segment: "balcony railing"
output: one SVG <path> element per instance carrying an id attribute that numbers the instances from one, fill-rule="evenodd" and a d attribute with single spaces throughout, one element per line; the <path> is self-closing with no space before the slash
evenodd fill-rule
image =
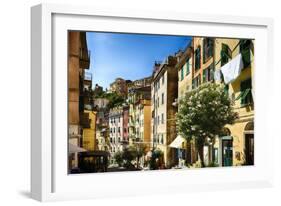
<path id="1" fill-rule="evenodd" d="M 89 69 L 90 65 L 90 58 L 91 54 L 90 50 L 89 50 L 85 48 L 80 48 L 79 61 L 80 59 L 80 67 L 84 69 Z"/>

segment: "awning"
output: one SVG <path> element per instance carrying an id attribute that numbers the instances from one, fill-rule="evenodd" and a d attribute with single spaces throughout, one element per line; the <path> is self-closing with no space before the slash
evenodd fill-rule
<path id="1" fill-rule="evenodd" d="M 186 142 L 186 139 L 184 138 L 180 135 L 179 134 L 169 146 L 170 147 L 174 148 L 185 149 L 184 146 Z"/>
<path id="2" fill-rule="evenodd" d="M 88 151 L 86 150 L 85 149 L 78 146 L 74 145 L 70 143 L 69 144 L 69 153 L 73 153 L 82 152 Z"/>
<path id="3" fill-rule="evenodd" d="M 244 65 L 243 64 L 242 56 L 243 55 L 239 54 L 237 56 L 233 58 L 233 59 L 223 66 L 222 65 L 221 69 L 220 69 L 223 75 L 225 85 L 226 84 L 228 84 L 232 82 L 239 76 Z"/>

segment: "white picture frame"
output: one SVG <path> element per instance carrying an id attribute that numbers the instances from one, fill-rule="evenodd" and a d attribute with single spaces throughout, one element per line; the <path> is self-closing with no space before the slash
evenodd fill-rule
<path id="1" fill-rule="evenodd" d="M 270 187 L 273 183 L 273 145 L 274 135 L 270 128 L 270 123 L 267 111 L 271 104 L 270 93 L 267 89 L 274 87 L 268 77 L 273 74 L 273 31 L 273 21 L 269 18 L 210 15 L 183 13 L 171 13 L 146 11 L 118 10 L 107 8 L 96 8 L 84 6 L 77 6 L 50 4 L 43 4 L 32 7 L 31 12 L 31 23 L 32 27 L 31 36 L 32 61 L 31 76 L 32 81 L 31 88 L 31 121 L 32 125 L 31 132 L 31 197 L 37 200 L 44 201 L 78 199 L 161 193 L 170 193 L 235 189 L 250 187 Z M 120 32 L 209 36 L 216 36 L 254 38 L 256 42 L 255 61 L 256 65 L 255 82 L 256 87 L 255 102 L 255 155 L 256 159 L 253 167 L 212 168 L 176 171 L 170 170 L 161 171 L 133 172 L 71 175 L 67 175 L 67 136 L 65 136 L 67 127 L 66 116 L 67 107 L 65 107 L 66 100 L 67 80 L 66 70 L 67 48 L 66 30 L 105 31 L 115 31 Z M 265 137 L 266 141 L 261 141 L 261 137 Z M 266 93 L 268 98 L 263 98 Z"/>

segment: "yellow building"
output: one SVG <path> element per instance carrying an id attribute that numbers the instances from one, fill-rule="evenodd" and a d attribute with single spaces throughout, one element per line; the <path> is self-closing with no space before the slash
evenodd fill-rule
<path id="1" fill-rule="evenodd" d="M 152 140 L 150 140 L 151 116 L 151 95 L 150 84 L 149 86 L 145 85 L 146 86 L 143 85 L 139 86 L 130 87 L 128 96 L 129 112 L 129 145 L 133 145 L 137 142 L 143 141 L 147 142 Z M 149 124 L 146 123 L 149 122 Z"/>
<path id="2" fill-rule="evenodd" d="M 146 99 L 142 99 L 137 103 L 136 114 L 136 137 L 139 142 L 147 143 L 146 144 L 146 145 L 150 145 L 151 141 L 150 137 L 151 133 L 151 100 Z"/>
<path id="3" fill-rule="evenodd" d="M 83 134 L 82 143 L 82 147 L 87 150 L 89 151 L 93 151 L 97 149 L 96 140 L 96 112 L 94 111 L 84 110 L 85 121 L 87 121 L 88 122 L 84 122 Z"/>
<path id="4" fill-rule="evenodd" d="M 192 48 L 190 47 L 188 47 L 180 59 L 176 67 L 178 70 L 178 99 L 180 99 L 184 96 L 186 92 L 191 90 L 192 88 L 192 65 L 193 64 L 192 59 L 193 61 L 192 54 Z"/>
<path id="5" fill-rule="evenodd" d="M 193 57 L 192 40 L 179 59 L 179 60 L 176 66 L 175 66 L 178 71 L 178 94 L 177 107 L 179 103 L 180 105 L 180 100 L 185 97 L 186 92 L 190 91 L 192 90 L 193 68 Z M 196 152 L 191 150 L 195 147 L 191 147 L 192 142 L 187 142 L 182 136 L 178 135 L 176 139 L 171 143 L 172 147 L 177 149 L 178 151 L 178 159 L 179 159 L 178 165 L 181 165 L 180 160 L 184 160 L 184 164 L 189 164 L 194 161 L 192 161 L 192 152 L 194 153 Z M 181 154 L 179 154 L 180 151 Z"/>
<path id="6" fill-rule="evenodd" d="M 214 67 L 214 57 L 213 59 L 214 53 L 214 38 L 202 37 L 194 37 L 193 40 L 194 55 L 193 58 L 194 58 L 193 65 L 193 73 L 192 88 L 196 88 L 202 84 L 202 83 L 212 81 L 213 77 Z"/>
<path id="7" fill-rule="evenodd" d="M 151 86 L 152 106 L 151 136 L 153 138 L 152 145 L 152 149 L 160 150 L 163 154 L 163 160 L 161 160 L 161 167 L 171 168 L 177 164 L 176 150 L 170 147 L 170 145 L 175 139 L 177 135 L 176 130 L 176 116 L 177 108 L 174 103 L 178 97 L 177 91 L 178 89 L 178 72 L 175 67 L 179 58 L 182 54 L 182 52 L 178 52 L 175 56 L 169 56 L 165 61 L 160 64 L 156 64 L 153 73 L 153 78 Z"/>
<path id="8" fill-rule="evenodd" d="M 225 130 L 225 135 L 216 138 L 214 145 L 210 144 L 206 144 L 204 148 L 204 161 L 206 165 L 214 163 L 221 166 L 250 165 L 254 165 L 254 105 L 253 101 L 254 97 L 254 87 L 253 83 L 254 65 L 254 41 L 245 39 L 214 38 L 200 37 L 194 37 L 192 42 L 193 52 L 193 61 L 189 59 L 191 66 L 190 75 L 187 71 L 187 65 L 183 59 L 188 59 L 183 57 L 178 64 L 178 94 L 180 99 L 190 87 L 190 78 L 192 78 L 192 89 L 196 88 L 206 82 L 213 82 L 220 83 L 225 85 L 225 90 L 233 102 L 234 108 L 240 118 L 232 125 L 226 125 Z M 191 163 L 193 163 L 198 159 L 196 149 L 191 140 Z"/>
<path id="9" fill-rule="evenodd" d="M 216 159 L 220 166 L 240 165 L 244 164 L 249 165 L 254 165 L 254 104 L 253 100 L 254 88 L 253 82 L 254 66 L 254 54 L 253 56 L 254 41 L 252 40 L 227 39 L 217 38 L 215 42 L 215 57 L 216 63 L 215 67 L 216 71 L 220 73 L 222 78 L 220 82 L 225 83 L 225 91 L 228 93 L 234 104 L 235 111 L 239 114 L 239 119 L 232 125 L 226 125 L 226 133 L 224 137 L 220 137 L 216 142 L 215 149 L 217 148 L 218 157 Z M 229 78 L 227 72 L 232 69 L 230 64 L 235 64 L 235 62 L 242 62 L 241 67 L 241 71 L 238 71 L 236 75 L 228 82 Z"/>

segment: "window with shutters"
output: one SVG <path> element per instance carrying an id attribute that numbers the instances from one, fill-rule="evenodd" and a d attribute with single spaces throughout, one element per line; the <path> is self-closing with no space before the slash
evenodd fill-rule
<path id="1" fill-rule="evenodd" d="M 244 66 L 243 68 L 246 68 L 250 66 L 251 64 L 251 52 L 250 52 L 252 44 L 251 40 L 240 40 L 240 53 L 241 53 Z"/>
<path id="2" fill-rule="evenodd" d="M 190 71 L 189 58 L 188 60 L 187 58 L 186 65 L 186 74 L 187 76 L 190 72 Z"/>
<path id="3" fill-rule="evenodd" d="M 203 62 L 205 63 L 209 58 L 213 56 L 214 44 L 214 39 L 210 38 L 204 38 L 203 41 L 203 49 L 204 47 L 203 56 Z"/>
<path id="4" fill-rule="evenodd" d="M 200 45 L 195 51 L 195 70 L 198 70 L 200 68 L 201 64 L 200 60 L 201 62 L 201 52 Z"/>
<path id="5" fill-rule="evenodd" d="M 240 85 L 240 93 L 236 99 L 237 100 L 241 99 L 240 100 L 240 102 L 241 106 L 245 106 L 249 104 L 253 103 L 252 93 L 251 89 L 252 91 L 252 83 L 251 78 L 250 78 L 246 80 L 241 82 Z"/>
<path id="6" fill-rule="evenodd" d="M 203 83 L 211 81 L 213 81 L 214 77 L 214 72 L 213 65 L 210 65 L 209 67 L 203 70 Z"/>
<path id="7" fill-rule="evenodd" d="M 200 74 L 196 76 L 192 81 L 192 88 L 194 89 L 198 87 L 199 85 L 200 87 L 201 81 L 201 75 Z"/>
<path id="8" fill-rule="evenodd" d="M 181 70 L 181 82 L 184 78 L 184 67 L 182 67 Z"/>
<path id="9" fill-rule="evenodd" d="M 221 66 L 222 66 L 229 62 L 229 61 L 232 57 L 231 56 L 231 51 L 228 45 L 223 43 L 222 42 L 221 57 Z"/>

